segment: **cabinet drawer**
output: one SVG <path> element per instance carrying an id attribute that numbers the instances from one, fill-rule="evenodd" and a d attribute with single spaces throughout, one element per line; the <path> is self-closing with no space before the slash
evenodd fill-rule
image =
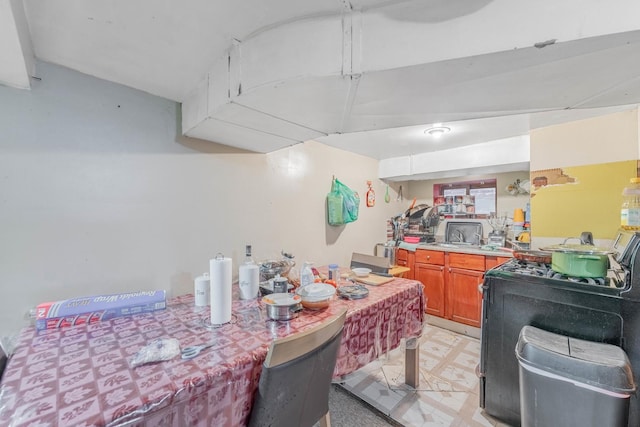
<path id="1" fill-rule="evenodd" d="M 465 254 L 459 253 L 449 253 L 449 266 L 455 268 L 460 268 L 470 270 L 485 271 L 485 259 L 484 255 Z"/>
<path id="2" fill-rule="evenodd" d="M 485 269 L 488 270 L 504 263 L 511 259 L 510 257 L 502 257 L 490 256 L 486 256 L 486 260 Z"/>
<path id="3" fill-rule="evenodd" d="M 445 256 L 443 251 L 435 251 L 429 250 L 417 249 L 415 253 L 415 263 L 431 264 L 444 265 Z"/>
<path id="4" fill-rule="evenodd" d="M 402 261 L 407 262 L 408 260 L 408 250 L 404 249 L 398 249 L 396 252 L 396 261 Z"/>

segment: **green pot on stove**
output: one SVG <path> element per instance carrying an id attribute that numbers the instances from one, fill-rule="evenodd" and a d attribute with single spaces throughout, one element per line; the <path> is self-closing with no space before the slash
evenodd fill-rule
<path id="1" fill-rule="evenodd" d="M 555 245 L 543 249 L 552 252 L 552 270 L 571 277 L 588 278 L 606 277 L 609 267 L 609 258 L 610 250 L 589 245 Z"/>

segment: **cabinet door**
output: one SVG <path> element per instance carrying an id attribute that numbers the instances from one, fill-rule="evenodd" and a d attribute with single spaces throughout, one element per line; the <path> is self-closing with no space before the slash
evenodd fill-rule
<path id="1" fill-rule="evenodd" d="M 441 317 L 445 317 L 445 270 L 443 266 L 437 265 L 415 263 L 415 272 L 414 279 L 423 283 L 424 287 L 423 291 L 426 299 L 426 313 Z"/>
<path id="2" fill-rule="evenodd" d="M 447 292 L 448 296 L 447 307 L 447 318 L 457 322 L 480 328 L 481 306 L 481 302 L 482 296 L 478 288 L 483 279 L 483 272 L 467 270 L 455 268 L 450 268 L 448 273 Z"/>
<path id="3" fill-rule="evenodd" d="M 405 273 L 401 277 L 413 280 L 415 279 L 414 265 L 415 259 L 415 253 L 404 249 L 398 249 L 396 256 L 396 265 L 406 267 L 411 270 Z"/>
<path id="4" fill-rule="evenodd" d="M 407 257 L 407 263 L 406 267 L 410 268 L 410 271 L 404 274 L 402 277 L 413 280 L 415 279 L 415 252 L 408 252 Z"/>
<path id="5" fill-rule="evenodd" d="M 409 251 L 406 249 L 397 249 L 396 254 L 396 264 L 399 265 L 405 266 L 406 262 L 407 264 Z M 405 264 L 401 264 L 401 262 L 403 263 Z"/>

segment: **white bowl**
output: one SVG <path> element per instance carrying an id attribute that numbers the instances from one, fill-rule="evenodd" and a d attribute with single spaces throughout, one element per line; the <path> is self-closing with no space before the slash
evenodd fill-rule
<path id="1" fill-rule="evenodd" d="M 354 274 L 358 277 L 366 277 L 370 274 L 372 270 L 368 268 L 353 268 L 352 270 Z"/>
<path id="2" fill-rule="evenodd" d="M 299 287 L 296 291 L 297 295 L 301 296 L 302 300 L 301 303 L 306 309 L 319 310 L 328 307 L 333 296 L 336 292 L 336 288 L 326 283 L 316 283 Z"/>

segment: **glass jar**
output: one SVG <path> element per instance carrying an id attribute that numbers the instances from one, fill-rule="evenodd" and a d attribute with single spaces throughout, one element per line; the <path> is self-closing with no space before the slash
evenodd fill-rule
<path id="1" fill-rule="evenodd" d="M 626 187 L 625 187 L 622 193 L 623 197 L 623 201 L 621 209 L 621 228 L 628 230 L 640 230 L 640 178 L 630 178 L 630 184 Z"/>
<path id="2" fill-rule="evenodd" d="M 328 277 L 329 280 L 332 280 L 338 283 L 340 276 L 339 266 L 336 264 L 329 264 Z"/>

